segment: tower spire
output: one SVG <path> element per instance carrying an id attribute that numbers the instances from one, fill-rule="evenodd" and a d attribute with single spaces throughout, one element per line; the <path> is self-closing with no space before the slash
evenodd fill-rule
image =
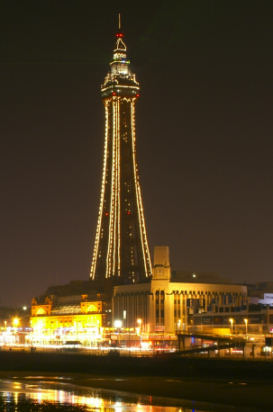
<path id="1" fill-rule="evenodd" d="M 114 52 L 120 51 L 121 52 L 126 52 L 126 46 L 123 39 L 124 38 L 124 34 L 121 28 L 121 15 L 122 14 L 118 13 L 118 30 L 116 33 L 116 43 L 115 47 Z M 119 54 L 118 56 L 120 57 L 124 57 Z M 114 54 L 114 58 L 115 60 L 115 56 Z"/>
<path id="2" fill-rule="evenodd" d="M 151 276 L 152 272 L 149 248 L 147 238 L 141 190 L 139 180 L 136 153 L 135 107 L 139 94 L 139 84 L 136 79 L 135 74 L 131 72 L 126 46 L 123 40 L 123 34 L 121 30 L 121 20 L 119 12 L 118 19 L 119 30 L 116 34 L 116 43 L 109 71 L 101 87 L 101 92 L 105 110 L 105 141 L 101 193 L 97 228 L 93 252 L 90 277 L 94 280 L 109 278 L 113 278 L 120 283 L 133 283 L 143 281 Z"/>

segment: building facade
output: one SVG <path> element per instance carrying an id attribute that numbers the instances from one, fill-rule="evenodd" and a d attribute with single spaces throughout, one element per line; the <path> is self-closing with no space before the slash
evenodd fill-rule
<path id="1" fill-rule="evenodd" d="M 152 270 L 146 231 L 136 155 L 135 106 L 139 96 L 139 84 L 131 70 L 123 34 L 120 29 L 117 34 L 110 69 L 101 88 L 102 97 L 105 111 L 105 134 L 103 168 L 99 211 L 90 276 L 91 280 L 99 280 L 112 278 L 119 283 L 129 284 L 143 281 L 151 276 Z"/>
<path id="2" fill-rule="evenodd" d="M 32 301 L 30 325 L 33 331 L 31 338 L 33 343 L 54 344 L 62 344 L 69 341 L 76 341 L 87 344 L 98 341 L 100 338 L 102 329 L 107 323 L 107 309 L 103 301 L 100 296 L 89 298 L 88 295 L 82 295 L 80 296 L 73 296 L 61 297 L 51 296 L 45 297 L 43 301 L 38 302 L 35 298 Z"/>
<path id="3" fill-rule="evenodd" d="M 155 247 L 153 275 L 152 279 L 148 282 L 134 285 L 126 285 L 116 286 L 114 289 L 112 310 L 113 314 L 113 319 L 121 319 L 125 327 L 135 327 L 138 321 L 141 320 L 142 330 L 148 333 L 156 333 L 161 332 L 173 334 L 179 330 L 186 331 L 191 324 L 192 316 L 197 313 L 216 312 L 221 309 L 227 313 L 231 313 L 237 308 L 241 308 L 247 305 L 247 287 L 242 285 L 230 284 L 196 283 L 172 282 L 169 258 L 169 251 L 168 247 Z"/>

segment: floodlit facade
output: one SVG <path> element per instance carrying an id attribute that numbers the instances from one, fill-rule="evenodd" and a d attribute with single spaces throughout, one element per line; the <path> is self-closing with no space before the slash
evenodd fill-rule
<path id="1" fill-rule="evenodd" d="M 106 323 L 107 311 L 104 303 L 98 295 L 97 300 L 88 298 L 88 295 L 82 295 L 80 296 L 56 297 L 52 296 L 46 297 L 42 302 L 38 302 L 35 298 L 32 302 L 30 324 L 33 331 L 31 336 L 32 344 L 62 344 L 71 341 L 77 341 L 83 344 L 90 344 L 97 341 L 101 338 L 102 330 Z"/>
<path id="2" fill-rule="evenodd" d="M 102 280 L 110 277 L 119 283 L 127 284 L 140 282 L 152 276 L 152 269 L 146 231 L 136 155 L 135 106 L 140 94 L 140 88 L 135 76 L 131 71 L 130 62 L 127 56 L 127 49 L 124 39 L 124 35 L 120 29 L 116 35 L 116 40 L 109 71 L 101 87 L 101 91 L 105 112 L 105 130 L 103 168 L 99 212 L 92 259 L 90 278 L 94 280 Z"/>
<path id="3" fill-rule="evenodd" d="M 123 323 L 125 327 L 135 327 L 139 319 L 141 320 L 142 330 L 148 333 L 166 333 L 173 334 L 179 331 L 187 331 L 191 323 L 191 318 L 195 313 L 217 312 L 220 308 L 224 311 L 230 313 L 247 305 L 247 287 L 242 285 L 232 284 L 195 283 L 175 282 L 171 282 L 171 272 L 169 256 L 169 248 L 165 246 L 155 247 L 153 276 L 150 282 L 133 285 L 121 285 L 114 288 L 112 313 L 113 311 L 113 319 L 123 319 Z"/>

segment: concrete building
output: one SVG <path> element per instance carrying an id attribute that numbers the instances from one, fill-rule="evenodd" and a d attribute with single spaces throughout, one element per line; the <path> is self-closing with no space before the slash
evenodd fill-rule
<path id="1" fill-rule="evenodd" d="M 214 312 L 222 311 L 227 313 L 242 308 L 247 307 L 247 287 L 242 285 L 234 284 L 226 284 L 173 282 L 171 279 L 171 271 L 169 255 L 169 248 L 166 246 L 155 247 L 154 256 L 153 277 L 146 282 L 129 285 L 123 285 L 114 287 L 112 308 L 113 320 L 117 319 L 122 320 L 124 327 L 136 327 L 137 323 L 141 323 L 142 331 L 149 333 L 162 333 L 174 334 L 177 330 L 186 331 L 191 321 L 191 316 L 197 313 Z"/>

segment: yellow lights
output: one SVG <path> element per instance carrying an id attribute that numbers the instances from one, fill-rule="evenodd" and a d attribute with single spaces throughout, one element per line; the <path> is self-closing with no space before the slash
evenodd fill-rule
<path id="1" fill-rule="evenodd" d="M 101 310 L 101 305 L 99 303 L 81 302 L 81 312 L 83 313 L 100 312 Z"/>
<path id="2" fill-rule="evenodd" d="M 151 276 L 152 272 L 152 267 L 150 255 L 148 245 L 146 230 L 144 216 L 143 206 L 137 168 L 136 155 L 136 148 L 135 125 L 135 99 L 133 99 L 131 103 L 131 122 L 132 144 L 133 167 L 134 169 L 134 181 L 136 189 L 137 201 L 137 207 L 140 224 L 140 233 L 142 249 L 143 254 L 144 258 L 145 272 L 146 277 Z"/>
<path id="3" fill-rule="evenodd" d="M 247 336 L 248 330 L 248 319 L 246 318 L 244 318 L 245 328 L 245 333 Z"/>
<path id="4" fill-rule="evenodd" d="M 102 327 L 102 314 L 82 314 L 84 315 L 63 316 L 65 315 L 55 316 L 48 316 L 43 318 L 35 317 L 31 317 L 31 326 L 33 331 L 30 337 L 32 344 L 36 346 L 54 345 L 61 345 L 71 341 L 75 342 L 79 342 L 86 345 L 97 342 L 101 339 Z"/>
<path id="5" fill-rule="evenodd" d="M 232 334 L 234 331 L 234 319 L 233 318 L 229 318 L 230 328 Z"/>
<path id="6" fill-rule="evenodd" d="M 141 349 L 145 350 L 143 351 L 147 350 L 151 350 L 152 348 L 152 342 L 150 341 L 142 341 L 141 344 Z"/>
<path id="7" fill-rule="evenodd" d="M 107 161 L 107 157 L 109 141 L 108 118 L 109 118 L 108 105 L 109 101 L 105 101 L 105 142 L 104 147 L 103 168 L 102 181 L 101 192 L 98 221 L 96 233 L 95 240 L 93 256 L 92 260 L 90 277 L 93 279 L 95 278 L 96 266 L 97 265 L 98 253 L 99 240 L 101 235 L 101 230 L 103 210 L 105 191 L 106 183 Z"/>
<path id="8" fill-rule="evenodd" d="M 140 318 L 139 317 L 136 321 L 136 322 L 138 326 L 136 328 L 136 333 L 139 337 L 141 334 L 141 332 L 143 320 Z"/>
<path id="9" fill-rule="evenodd" d="M 54 410 L 59 408 L 58 406 L 53 406 L 61 403 L 67 405 L 72 405 L 71 407 L 63 408 L 60 405 L 60 410 L 61 409 L 74 410 L 90 410 L 101 411 L 110 410 L 117 411 L 113 405 L 113 401 L 104 399 L 98 396 L 91 396 L 88 394 L 83 395 L 80 393 L 78 394 L 76 393 L 58 389 L 53 389 L 49 387 L 41 389 L 36 388 L 32 389 L 30 385 L 28 396 L 35 404 L 39 405 L 45 402 L 47 405 L 45 409 L 50 410 Z M 18 402 L 20 394 L 22 391 L 22 386 L 16 383 L 13 387 L 13 399 L 15 406 L 14 405 L 15 410 L 18 410 Z M 35 410 L 41 409 L 37 406 L 34 406 Z"/>
<path id="10" fill-rule="evenodd" d="M 120 269 L 121 265 L 120 258 L 120 239 L 121 235 L 120 228 L 120 212 L 121 214 L 120 205 L 120 98 L 113 97 L 110 102 L 112 118 L 112 157 L 111 180 L 110 212 L 109 220 L 108 239 L 106 263 L 106 278 L 110 277 L 114 275 L 120 276 Z M 109 110 L 107 105 L 106 110 Z"/>
<path id="11" fill-rule="evenodd" d="M 31 327 L 32 327 L 35 334 L 42 334 L 43 331 L 46 327 L 46 319 L 32 318 L 31 321 Z"/>
<path id="12" fill-rule="evenodd" d="M 121 201 L 120 190 L 120 170 L 121 166 L 120 161 L 121 163 L 120 154 L 120 99 L 118 99 L 117 110 L 117 135 L 116 133 L 117 139 L 117 221 L 118 219 L 117 226 L 117 239 L 118 243 L 117 248 L 117 272 L 118 276 L 120 276 L 121 264 L 120 258 L 121 240 L 121 229 L 120 231 L 121 224 L 120 219 L 121 209 L 120 205 Z"/>
<path id="13" fill-rule="evenodd" d="M 139 230 L 146 277 L 150 276 L 152 272 L 151 263 L 146 232 L 142 200 L 139 182 L 138 172 L 135 154 L 135 111 L 134 107 L 135 103 L 135 98 L 122 98 L 118 96 L 113 96 L 109 99 L 105 99 L 105 146 L 103 168 L 103 173 L 99 214 L 91 270 L 91 278 L 94 279 L 98 260 L 100 239 L 101 235 L 103 214 L 106 201 L 106 177 L 110 170 L 112 175 L 107 177 L 110 187 L 110 199 L 108 220 L 108 235 L 107 250 L 105 266 L 105 277 L 108 278 L 116 275 L 120 276 L 121 272 L 121 170 L 120 145 L 121 141 L 120 124 L 120 108 L 121 102 L 129 103 L 131 115 L 131 139 L 134 181 L 136 196 L 139 226 Z M 111 158 L 110 160 L 108 152 L 111 147 Z"/>
<path id="14" fill-rule="evenodd" d="M 115 228 L 114 223 L 115 215 L 114 211 L 115 207 L 116 197 L 116 166 L 116 99 L 112 99 L 111 103 L 112 115 L 112 135 L 111 133 L 112 141 L 112 157 L 111 180 L 111 186 L 110 205 L 109 228 L 109 234 L 107 251 L 106 264 L 106 278 L 110 277 L 112 273 L 111 273 L 113 265 L 113 254 L 114 232 Z"/>
<path id="15" fill-rule="evenodd" d="M 122 320 L 117 319 L 115 320 L 114 321 L 114 326 L 116 329 L 120 329 L 122 326 Z"/>
<path id="16" fill-rule="evenodd" d="M 90 275 L 92 280 L 98 276 L 108 278 L 115 276 L 128 276 L 133 283 L 137 280 L 134 265 L 138 266 L 138 275 L 148 277 L 152 275 L 152 268 L 147 238 L 136 157 L 135 132 L 135 103 L 139 95 L 139 85 L 134 74 L 129 71 L 129 61 L 126 55 L 126 46 L 121 37 L 117 37 L 113 60 L 110 64 L 110 70 L 107 74 L 101 89 L 105 111 L 105 137 L 102 180 L 99 211 Z M 123 195 L 126 179 L 128 180 L 131 192 L 131 202 L 125 212 L 129 214 L 135 215 L 134 229 L 137 240 L 133 255 L 124 258 L 122 242 L 128 242 L 126 227 L 127 223 L 123 221 L 124 203 Z M 120 262 L 122 257 L 125 262 Z M 122 162 L 128 162 L 128 166 Z M 131 245 L 131 238 L 129 248 L 130 250 Z"/>
<path id="17" fill-rule="evenodd" d="M 88 300 L 88 295 L 82 295 L 81 300 L 77 305 L 68 303 L 65 305 L 52 304 L 52 305 L 47 313 L 39 314 L 39 309 L 45 305 L 32 304 L 32 316 L 30 322 L 32 330 L 29 337 L 31 345 L 39 347 L 49 347 L 53 346 L 59 348 L 63 345 L 67 345 L 72 342 L 92 348 L 97 345 L 102 340 L 104 314 L 103 307 L 103 301 L 99 300 L 94 301 Z"/>
<path id="18" fill-rule="evenodd" d="M 13 327 L 18 328 L 20 323 L 20 319 L 18 317 L 14 317 L 12 320 L 12 323 Z"/>

